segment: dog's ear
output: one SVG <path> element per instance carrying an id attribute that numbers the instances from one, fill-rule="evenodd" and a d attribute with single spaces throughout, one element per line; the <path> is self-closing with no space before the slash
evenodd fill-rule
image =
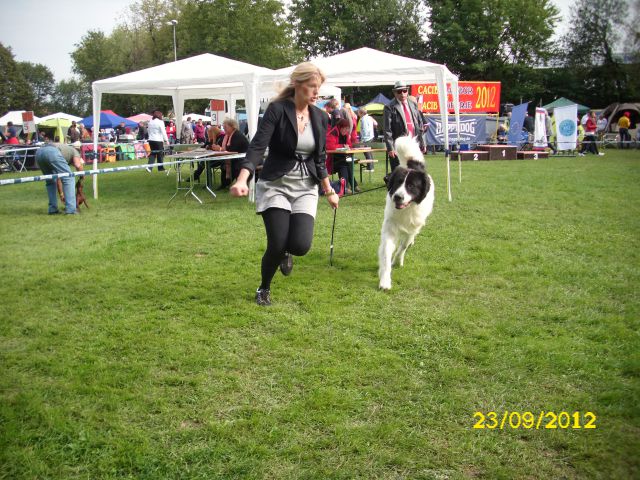
<path id="1" fill-rule="evenodd" d="M 401 166 L 397 166 L 391 173 L 385 176 L 385 181 L 388 193 L 396 189 L 402 184 L 408 170 Z"/>
<path id="2" fill-rule="evenodd" d="M 423 173 L 413 172 L 412 182 L 415 181 L 419 186 L 419 193 L 414 200 L 417 204 L 422 202 L 426 197 L 431 187 L 428 177 Z"/>

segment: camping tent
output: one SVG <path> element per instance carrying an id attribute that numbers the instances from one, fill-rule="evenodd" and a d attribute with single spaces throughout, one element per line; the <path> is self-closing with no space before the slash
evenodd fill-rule
<path id="1" fill-rule="evenodd" d="M 381 93 L 378 93 L 373 99 L 368 102 L 368 104 L 372 104 L 376 103 L 384 105 L 388 105 L 391 101 L 391 100 Z"/>
<path id="2" fill-rule="evenodd" d="M 110 111 L 101 111 L 99 115 L 99 127 L 98 129 L 94 129 L 94 139 L 100 128 L 114 128 L 124 121 L 126 127 L 137 128 L 137 122 L 119 116 Z M 81 122 L 84 126 L 92 130 L 96 116 L 94 115 L 83 118 Z"/>
<path id="3" fill-rule="evenodd" d="M 58 137 L 62 143 L 64 142 L 65 136 L 68 129 L 73 121 L 80 122 L 82 117 L 79 117 L 61 112 L 59 112 L 40 118 L 37 124 L 39 129 L 42 127 L 54 129 L 54 134 L 51 138 Z"/>
<path id="4" fill-rule="evenodd" d="M 579 104 L 564 97 L 561 97 L 548 104 L 543 106 L 547 111 L 551 112 L 557 107 L 562 107 L 575 104 L 577 105 L 579 114 L 583 114 L 590 110 L 590 108 L 586 106 Z"/>
<path id="5" fill-rule="evenodd" d="M 626 112 L 630 112 L 631 129 L 635 127 L 640 120 L 640 103 L 612 103 L 602 111 L 600 115 L 602 117 L 607 118 L 607 126 L 605 130 L 607 132 L 617 131 L 617 123 L 620 117 Z"/>
<path id="6" fill-rule="evenodd" d="M 402 80 L 409 84 L 422 83 L 435 83 L 438 87 L 438 96 L 440 105 L 442 125 L 448 125 L 448 119 L 446 84 L 451 84 L 457 125 L 459 125 L 459 101 L 458 78 L 443 65 L 400 56 L 365 47 L 359 49 L 323 58 L 314 59 L 313 63 L 323 71 L 326 77 L 325 81 L 328 85 L 341 86 L 359 86 L 392 85 L 398 80 Z M 263 76 L 272 82 L 274 91 L 288 83 L 289 76 L 296 66 L 291 66 Z M 449 157 L 447 154 L 447 188 L 449 200 L 451 199 Z M 448 128 L 444 128 L 444 135 L 445 145 L 449 145 L 449 139 Z"/>
<path id="7" fill-rule="evenodd" d="M 373 115 L 382 115 L 385 105 L 380 103 L 370 103 L 365 105 L 364 106 L 364 107 L 367 111 L 368 114 Z"/>

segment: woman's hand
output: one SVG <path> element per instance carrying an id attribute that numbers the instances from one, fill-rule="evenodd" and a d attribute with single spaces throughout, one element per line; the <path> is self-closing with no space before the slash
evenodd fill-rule
<path id="1" fill-rule="evenodd" d="M 339 197 L 337 193 L 333 192 L 332 194 L 326 196 L 327 199 L 329 203 L 333 209 L 337 209 L 339 204 Z"/>
<path id="2" fill-rule="evenodd" d="M 241 169 L 236 182 L 231 186 L 230 191 L 231 196 L 235 197 L 239 197 L 248 196 L 249 190 L 247 182 L 250 174 L 250 170 L 244 169 Z"/>
<path id="3" fill-rule="evenodd" d="M 249 191 L 249 190 L 248 186 L 246 182 L 243 182 L 237 181 L 234 185 L 230 187 L 230 192 L 231 196 L 236 197 L 243 197 L 248 195 Z"/>

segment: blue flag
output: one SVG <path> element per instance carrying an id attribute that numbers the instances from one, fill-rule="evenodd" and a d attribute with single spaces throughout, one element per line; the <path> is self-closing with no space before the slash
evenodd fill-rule
<path id="1" fill-rule="evenodd" d="M 512 108 L 512 110 L 508 135 L 508 143 L 514 145 L 519 145 L 524 142 L 522 140 L 523 138 L 522 131 L 524 122 L 527 112 L 529 102 L 525 102 Z"/>

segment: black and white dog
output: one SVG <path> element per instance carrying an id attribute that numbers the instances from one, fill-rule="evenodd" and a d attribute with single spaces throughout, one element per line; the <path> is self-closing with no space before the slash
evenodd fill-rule
<path id="1" fill-rule="evenodd" d="M 387 190 L 386 203 L 378 253 L 379 259 L 379 288 L 383 290 L 391 290 L 391 276 L 392 264 L 403 266 L 406 251 L 414 242 L 415 236 L 420 232 L 433 208 L 434 200 L 434 187 L 432 178 L 426 173 L 423 156 L 418 143 L 411 137 L 399 137 L 395 142 L 395 147 L 400 163 L 387 180 Z"/>

